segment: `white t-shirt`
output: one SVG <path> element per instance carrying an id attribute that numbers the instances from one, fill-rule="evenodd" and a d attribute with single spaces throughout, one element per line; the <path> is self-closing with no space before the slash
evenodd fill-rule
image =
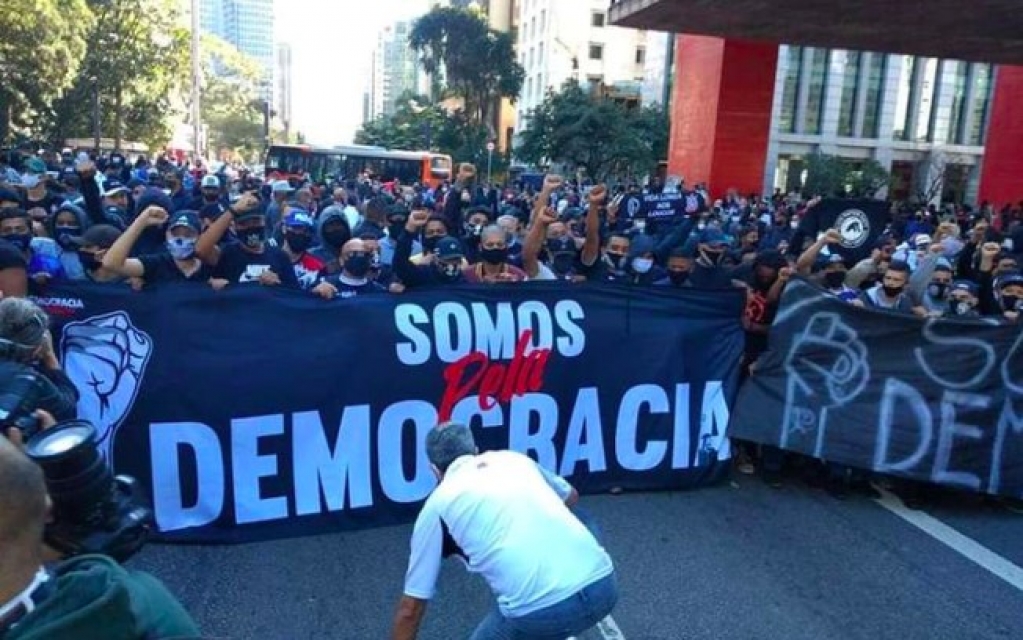
<path id="1" fill-rule="evenodd" d="M 572 489 L 566 481 L 543 469 L 527 456 L 511 451 L 496 451 L 460 458 L 451 465 L 443 480 L 427 500 L 415 524 L 404 593 L 408 596 L 428 601 L 434 594 L 443 556 L 460 555 L 470 571 L 482 575 L 495 595 L 500 610 L 506 617 L 520 617 L 563 601 L 590 584 L 611 574 L 613 567 L 610 557 L 590 532 L 571 512 L 564 503 Z"/>

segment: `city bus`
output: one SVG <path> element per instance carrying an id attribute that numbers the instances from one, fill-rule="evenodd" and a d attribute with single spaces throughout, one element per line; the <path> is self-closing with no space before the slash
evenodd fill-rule
<path id="1" fill-rule="evenodd" d="M 339 180 L 354 180 L 365 173 L 382 182 L 391 182 L 396 179 L 406 186 L 417 182 L 435 187 L 452 178 L 452 161 L 450 156 L 428 152 L 398 151 L 376 147 L 355 145 L 331 147 L 315 147 L 307 145 L 272 145 L 267 153 L 264 172 L 267 180 L 302 180 L 309 179 L 315 182 L 325 182 L 331 178 Z"/>

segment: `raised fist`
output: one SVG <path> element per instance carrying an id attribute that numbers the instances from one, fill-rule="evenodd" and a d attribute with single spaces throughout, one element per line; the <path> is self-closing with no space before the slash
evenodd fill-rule
<path id="1" fill-rule="evenodd" d="M 153 341 L 148 335 L 135 327 L 126 312 L 119 311 L 68 324 L 64 327 L 61 345 L 65 371 L 79 391 L 78 416 L 93 423 L 100 436 L 101 448 L 111 463 L 116 432 L 130 410 L 140 388 L 144 373 L 153 349 Z"/>
<path id="2" fill-rule="evenodd" d="M 587 198 L 590 206 L 599 206 L 603 204 L 607 194 L 607 188 L 603 185 L 595 185 L 590 191 Z"/>
<path id="3" fill-rule="evenodd" d="M 867 361 L 867 349 L 859 339 L 855 331 L 842 322 L 837 314 L 821 312 L 815 315 L 809 320 L 804 331 L 795 336 L 785 364 L 790 379 L 805 394 L 811 398 L 814 405 L 824 408 L 844 405 L 861 392 L 869 380 L 870 373 Z"/>

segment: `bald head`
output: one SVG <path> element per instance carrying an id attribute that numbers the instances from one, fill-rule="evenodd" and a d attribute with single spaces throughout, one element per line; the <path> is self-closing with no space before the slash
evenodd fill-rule
<path id="1" fill-rule="evenodd" d="M 5 553 L 22 545 L 38 545 L 42 539 L 42 534 L 47 515 L 47 493 L 42 470 L 13 445 L 6 437 L 0 435 L 0 547 Z"/>
<path id="2" fill-rule="evenodd" d="M 346 259 L 350 255 L 353 253 L 367 252 L 367 248 L 366 243 L 362 240 L 357 238 L 348 241 L 342 246 L 341 257 L 342 261 Z"/>

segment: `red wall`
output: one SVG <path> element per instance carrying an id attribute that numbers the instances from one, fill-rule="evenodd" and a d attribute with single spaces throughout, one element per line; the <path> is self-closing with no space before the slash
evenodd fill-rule
<path id="1" fill-rule="evenodd" d="M 1005 204 L 1023 201 L 1023 107 L 1023 67 L 1002 65 L 998 67 L 994 94 L 990 112 L 990 120 L 984 155 L 978 201 L 990 201 L 998 209 Z"/>
<path id="2" fill-rule="evenodd" d="M 778 51 L 777 45 L 701 36 L 682 35 L 676 38 L 676 74 L 671 115 L 671 140 L 669 154 L 669 174 L 684 176 L 688 185 L 706 182 L 715 198 L 734 186 L 743 193 L 762 193 L 773 102 Z"/>

